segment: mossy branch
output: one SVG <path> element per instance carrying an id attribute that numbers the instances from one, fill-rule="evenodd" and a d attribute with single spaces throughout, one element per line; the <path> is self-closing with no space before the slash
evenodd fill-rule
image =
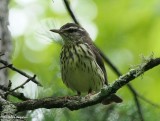
<path id="1" fill-rule="evenodd" d="M 100 103 L 101 103 L 101 101 L 107 97 L 109 98 L 109 96 L 116 92 L 122 87 L 127 84 L 132 80 L 143 74 L 145 72 L 154 67 L 158 66 L 160 63 L 160 58 L 156 58 L 156 59 L 151 58 L 141 64 L 136 68 L 131 70 L 125 74 L 121 76 L 110 85 L 102 89 L 101 92 L 97 93 L 94 95 L 90 96 L 90 98 L 74 96 L 66 97 L 55 97 L 51 98 L 35 99 L 25 101 L 17 103 L 14 103 L 14 104 L 17 108 L 17 112 L 28 110 L 32 110 L 40 108 L 45 108 L 49 109 L 54 108 L 67 108 L 71 110 L 76 110 L 90 106 Z"/>

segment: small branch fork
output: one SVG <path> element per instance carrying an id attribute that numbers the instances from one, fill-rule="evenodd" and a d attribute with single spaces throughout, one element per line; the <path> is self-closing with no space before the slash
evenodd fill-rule
<path id="1" fill-rule="evenodd" d="M 26 97 L 25 97 L 23 93 L 15 92 L 10 92 L 9 91 L 9 89 L 1 85 L 0 84 L 0 89 L 4 91 L 5 92 L 9 92 L 4 94 L 5 96 L 10 95 L 11 95 L 19 99 L 25 101 L 30 99 Z"/>
<path id="2" fill-rule="evenodd" d="M 35 79 L 36 75 L 35 75 L 32 77 L 27 79 L 25 82 L 13 89 L 8 91 L 7 93 L 6 91 L 6 95 L 10 93 L 15 91 L 16 90 L 20 88 L 23 88 L 24 85 L 33 79 Z"/>
<path id="3" fill-rule="evenodd" d="M 7 64 L 9 63 L 5 61 L 1 59 L 0 58 L 0 63 L 4 65 L 3 67 L 0 67 L 0 70 L 4 68 L 9 68 L 14 71 L 15 71 L 20 74 L 28 78 L 31 78 L 31 81 L 38 85 L 38 86 L 42 86 L 36 79 L 31 77 L 31 76 L 20 70 L 14 67 L 13 64 Z M 5 54 L 1 54 L 0 56 L 4 55 Z"/>
<path id="4" fill-rule="evenodd" d="M 29 98 L 25 97 L 23 93 L 15 92 L 17 89 L 22 88 L 23 88 L 24 85 L 30 81 L 31 81 L 35 83 L 39 86 L 43 86 L 35 79 L 36 77 L 36 75 L 35 75 L 32 77 L 27 74 L 24 72 L 16 68 L 11 64 L 7 64 L 9 63 L 5 61 L 0 58 L 0 63 L 4 65 L 5 66 L 0 67 L 0 71 L 2 69 L 9 68 L 14 71 L 15 71 L 28 78 L 25 82 L 15 88 L 11 90 L 10 91 L 11 83 L 10 81 L 10 85 L 9 83 L 8 87 L 5 87 L 1 85 L 0 84 L 0 89 L 4 91 L 5 93 L 3 95 L 4 97 L 8 97 L 6 96 L 9 95 L 9 94 L 21 100 L 26 101 L 24 100 L 29 100 Z M 0 53 L 0 57 L 4 55 L 3 53 Z"/>
<path id="5" fill-rule="evenodd" d="M 0 67 L 0 70 L 6 68 L 10 66 L 12 66 L 12 64 L 8 64 L 10 65 L 6 65 L 2 67 Z"/>
<path id="6" fill-rule="evenodd" d="M 160 65 L 160 58 L 155 58 L 157 59 L 151 59 L 145 63 L 141 64 L 140 66 L 135 69 L 132 69 L 127 73 L 121 76 L 110 85 L 102 89 L 101 92 L 97 93 L 96 94 L 91 96 L 89 99 L 85 97 L 69 96 L 71 97 L 56 97 L 52 98 L 34 99 L 17 103 L 13 103 L 17 108 L 17 112 L 29 110 L 32 110 L 40 108 L 45 108 L 49 109 L 54 108 L 64 108 L 66 107 L 71 110 L 76 110 L 90 106 L 100 103 L 101 103 L 102 100 L 105 99 L 114 93 L 115 93 L 121 88 L 132 80 L 143 74 L 145 72 L 152 68 L 157 66 Z"/>

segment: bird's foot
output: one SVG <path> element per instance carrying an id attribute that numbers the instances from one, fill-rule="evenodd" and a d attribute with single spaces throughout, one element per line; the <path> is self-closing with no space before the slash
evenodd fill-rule
<path id="1" fill-rule="evenodd" d="M 89 98 L 97 92 L 94 91 L 92 91 L 88 93 L 85 97 L 85 99 L 91 99 Z"/>

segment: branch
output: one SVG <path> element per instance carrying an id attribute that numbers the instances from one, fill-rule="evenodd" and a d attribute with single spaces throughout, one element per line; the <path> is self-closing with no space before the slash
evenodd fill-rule
<path id="1" fill-rule="evenodd" d="M 10 66 L 12 66 L 12 64 L 8 64 L 10 65 L 6 65 L 2 67 L 0 67 L 0 70 L 6 68 Z"/>
<path id="2" fill-rule="evenodd" d="M 0 58 L 0 63 L 1 63 L 5 66 L 1 67 L 0 66 L 0 70 L 4 68 L 8 68 L 7 67 L 13 70 L 14 71 L 15 71 L 28 78 L 26 81 L 27 82 L 25 82 L 19 86 L 14 89 L 10 90 L 9 88 L 10 88 L 9 84 L 8 87 L 3 87 L 5 86 L 0 85 L 0 89 L 4 91 L 5 96 L 5 98 L 8 94 L 13 96 L 19 99 L 25 101 L 30 99 L 26 97 L 25 97 L 23 93 L 15 92 L 14 91 L 19 88 L 20 88 L 30 81 L 32 81 L 37 84 L 39 85 L 37 86 L 43 86 L 35 79 L 36 75 L 35 75 L 32 77 L 28 75 L 24 72 L 12 66 L 14 65 L 10 64 L 7 64 L 9 63 L 5 61 L 1 59 Z M 4 53 L 0 53 L 0 56 L 6 55 Z"/>
<path id="3" fill-rule="evenodd" d="M 103 88 L 100 92 L 96 94 L 91 96 L 89 99 L 84 97 L 81 98 L 76 96 L 68 97 L 62 97 L 50 98 L 36 99 L 15 103 L 14 104 L 17 108 L 17 110 L 18 112 L 28 110 L 32 110 L 40 108 L 45 108 L 49 109 L 54 108 L 62 108 L 66 107 L 70 109 L 71 110 L 77 110 L 81 108 L 83 108 L 100 103 L 101 103 L 101 101 L 107 97 L 109 98 L 110 95 L 117 92 L 119 89 L 128 83 L 132 80 L 143 74 L 145 72 L 160 64 L 160 58 L 155 58 L 157 59 L 151 59 L 142 64 L 138 67 L 136 69 L 132 69 L 127 73 L 119 77 L 119 79 L 115 80 L 115 82 L 114 83 Z"/>
<path id="4" fill-rule="evenodd" d="M 5 93 L 8 94 L 20 88 L 21 88 L 27 83 L 33 79 L 35 79 L 36 75 L 35 75 L 32 77 L 27 79 L 25 82 L 13 89 L 8 91 L 8 92 Z"/>
<path id="5" fill-rule="evenodd" d="M 139 95 L 136 91 L 132 86 L 131 84 L 127 84 L 127 86 L 131 92 L 134 98 L 135 104 L 136 102 L 136 108 L 137 106 L 139 116 L 141 120 L 141 121 L 145 121 L 144 120 L 141 107 L 140 103 L 138 99 Z"/>
<path id="6" fill-rule="evenodd" d="M 15 113 L 17 110 L 15 105 L 14 105 L 10 102 L 4 99 L 0 96 L 0 104 L 2 108 L 1 109 L 1 113 L 0 117 L 1 121 L 14 121 L 12 120 L 17 121 L 22 121 L 21 118 L 18 117 L 20 116 L 16 116 Z M 25 121 L 24 119 L 23 121 Z"/>
<path id="7" fill-rule="evenodd" d="M 140 95 L 138 95 L 142 100 L 155 107 L 160 109 L 160 105 L 154 103 L 144 97 Z"/>
<path id="8" fill-rule="evenodd" d="M 73 20 L 76 24 L 80 25 L 77 19 L 72 11 L 70 6 L 68 0 L 64 0 L 64 3 L 67 10 Z"/>
<path id="9" fill-rule="evenodd" d="M 26 97 L 25 97 L 23 93 L 13 92 L 9 93 L 9 94 L 19 99 L 20 100 L 27 101 L 25 100 L 30 100 L 30 98 Z"/>
<path id="10" fill-rule="evenodd" d="M 6 60 L 9 61 L 11 60 L 12 44 L 12 42 L 10 32 L 8 28 L 9 23 L 8 18 L 8 8 L 9 0 L 0 0 L 0 57 L 2 56 L 4 52 L 8 52 L 7 53 L 5 57 Z M 7 77 L 8 79 L 8 70 L 4 69 L 1 69 L 0 72 L 0 84 L 6 87 L 8 86 L 8 82 L 9 84 Z M 0 93 L 4 93 L 1 91 L 0 89 Z"/>
<path id="11" fill-rule="evenodd" d="M 11 95 L 19 99 L 25 101 L 30 99 L 26 97 L 25 97 L 23 93 L 15 92 L 10 92 L 9 95 Z M 0 89 L 4 91 L 5 92 L 9 91 L 9 88 L 5 87 L 1 85 L 0 84 Z"/>
<path id="12" fill-rule="evenodd" d="M 0 58 L 0 63 L 1 63 L 12 70 L 17 72 L 22 75 L 28 78 L 33 78 L 31 76 L 20 70 L 16 68 L 11 64 L 8 64 L 8 62 L 1 59 Z M 39 86 L 43 86 L 34 78 L 30 80 L 32 81 L 38 85 Z"/>

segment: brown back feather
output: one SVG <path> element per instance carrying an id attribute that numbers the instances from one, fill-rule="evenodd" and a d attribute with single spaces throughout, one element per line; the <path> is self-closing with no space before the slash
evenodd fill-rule
<path id="1" fill-rule="evenodd" d="M 104 63 L 100 54 L 98 50 L 94 45 L 91 39 L 91 38 L 86 37 L 86 38 L 83 39 L 85 42 L 89 44 L 91 48 L 93 53 L 95 54 L 97 63 L 100 67 L 102 70 L 104 74 L 105 80 L 105 84 L 108 85 L 107 75 L 106 70 L 104 64 Z"/>

